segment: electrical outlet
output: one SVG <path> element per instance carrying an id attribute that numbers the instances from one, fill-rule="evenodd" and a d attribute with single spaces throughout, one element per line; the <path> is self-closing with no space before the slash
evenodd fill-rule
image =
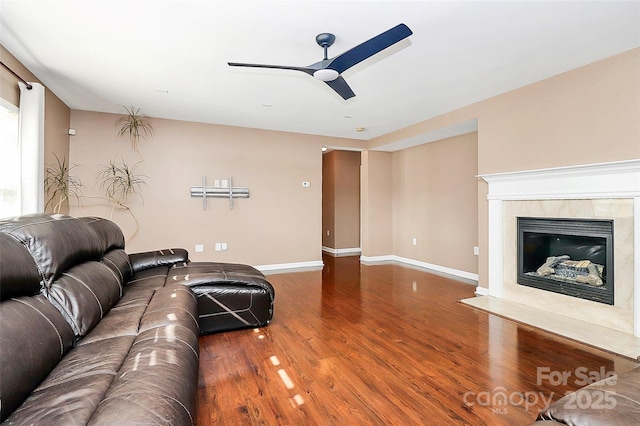
<path id="1" fill-rule="evenodd" d="M 474 255 L 479 255 L 479 248 L 478 246 L 474 246 L 473 251 Z"/>
<path id="2" fill-rule="evenodd" d="M 412 243 L 415 247 L 417 244 L 417 238 L 414 237 L 412 240 Z"/>
<path id="3" fill-rule="evenodd" d="M 221 243 L 221 250 L 223 251 L 227 250 L 228 246 L 226 242 L 222 242 L 224 243 Z"/>

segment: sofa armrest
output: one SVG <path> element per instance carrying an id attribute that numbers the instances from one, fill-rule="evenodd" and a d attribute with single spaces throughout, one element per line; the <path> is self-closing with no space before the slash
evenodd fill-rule
<path id="1" fill-rule="evenodd" d="M 570 393 L 553 403 L 546 409 L 539 414 L 537 420 L 553 420 L 561 423 L 575 425 L 637 425 L 640 417 L 640 368 L 635 368 L 624 373 L 608 377 Z"/>
<path id="2" fill-rule="evenodd" d="M 170 249 L 167 249 L 129 254 L 130 259 L 133 272 L 135 273 L 144 270 L 160 266 L 171 266 L 178 263 L 188 262 L 188 254 L 187 250 L 179 248 L 174 248 Z"/>

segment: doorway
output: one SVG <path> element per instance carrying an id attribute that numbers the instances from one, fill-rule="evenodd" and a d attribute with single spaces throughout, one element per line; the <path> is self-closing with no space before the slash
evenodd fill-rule
<path id="1" fill-rule="evenodd" d="M 361 153 L 357 151 L 333 150 L 323 153 L 322 194 L 322 249 L 325 253 L 336 256 L 357 255 L 361 254 L 360 239 L 360 175 Z"/>

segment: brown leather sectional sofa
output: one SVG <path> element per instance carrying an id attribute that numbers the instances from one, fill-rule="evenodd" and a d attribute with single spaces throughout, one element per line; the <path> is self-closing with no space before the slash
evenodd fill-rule
<path id="1" fill-rule="evenodd" d="M 266 325 L 273 315 L 273 289 L 260 272 L 246 265 L 190 263 L 185 249 L 173 249 L 128 255 L 124 249 L 124 236 L 116 224 L 105 219 L 40 214 L 0 220 L 0 419 L 4 424 L 97 425 L 145 424 L 186 425 L 193 424 L 198 375 L 198 334 Z"/>
<path id="2" fill-rule="evenodd" d="M 554 424 L 601 426 L 635 426 L 640 424 L 640 366 L 624 373 L 608 377 L 584 387 L 557 400 L 539 414 L 535 425 Z"/>

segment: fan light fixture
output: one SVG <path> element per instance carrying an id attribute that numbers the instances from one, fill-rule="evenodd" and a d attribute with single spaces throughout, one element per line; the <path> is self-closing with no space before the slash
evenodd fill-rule
<path id="1" fill-rule="evenodd" d="M 336 70 L 335 70 L 327 68 L 323 69 L 320 69 L 314 72 L 313 75 L 316 78 L 325 82 L 332 81 L 338 78 L 339 74 Z"/>
<path id="2" fill-rule="evenodd" d="M 352 48 L 341 54 L 330 59 L 328 57 L 328 49 L 335 42 L 336 36 L 330 33 L 321 33 L 316 36 L 316 42 L 324 51 L 324 58 L 320 61 L 305 67 L 294 66 L 228 62 L 229 66 L 279 69 L 301 71 L 324 82 L 345 100 L 352 98 L 355 94 L 341 75 L 344 71 L 404 39 L 414 33 L 404 24 L 400 24 Z"/>

